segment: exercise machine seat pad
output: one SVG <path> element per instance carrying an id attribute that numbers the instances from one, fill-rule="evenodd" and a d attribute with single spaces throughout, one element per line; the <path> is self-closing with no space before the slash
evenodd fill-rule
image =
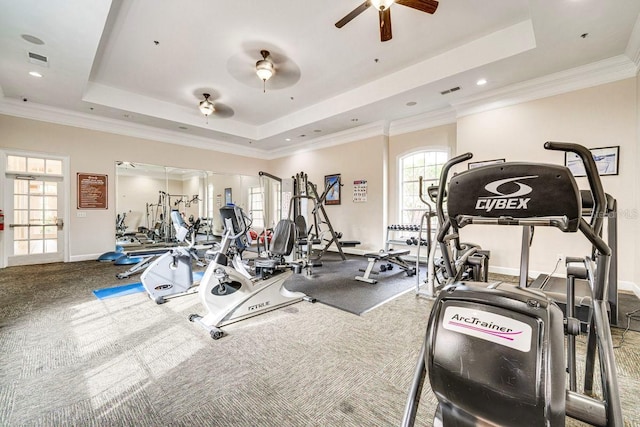
<path id="1" fill-rule="evenodd" d="M 289 255 L 293 250 L 295 235 L 295 224 L 292 220 L 286 219 L 281 219 L 275 227 L 270 247 L 270 252 L 275 255 L 282 256 Z"/>

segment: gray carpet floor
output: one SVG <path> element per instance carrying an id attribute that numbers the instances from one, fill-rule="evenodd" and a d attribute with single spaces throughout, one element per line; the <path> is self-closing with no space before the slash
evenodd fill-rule
<path id="1" fill-rule="evenodd" d="M 225 327 L 228 336 L 214 342 L 202 329 L 186 320 L 189 313 L 204 312 L 196 293 L 157 307 L 144 293 L 97 301 L 90 291 L 114 284 L 117 267 L 95 261 L 8 268 L 0 271 L 0 426 L 399 426 L 431 303 L 408 292 L 359 317 L 326 305 L 303 302 Z M 637 392 L 640 388 L 640 333 L 629 331 L 616 355 L 625 426 L 640 426 Z M 436 400 L 426 385 L 418 415 L 420 426 L 430 426 Z M 622 330 L 613 329 L 614 340 L 620 343 Z M 579 355 L 584 352 L 584 339 L 579 339 Z"/>

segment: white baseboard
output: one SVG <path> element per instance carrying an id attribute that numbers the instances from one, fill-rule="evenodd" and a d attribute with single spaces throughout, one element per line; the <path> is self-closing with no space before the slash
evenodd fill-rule
<path id="1" fill-rule="evenodd" d="M 70 262 L 76 262 L 94 260 L 98 260 L 98 259 L 102 253 L 98 254 L 94 254 L 78 255 L 70 256 L 69 261 Z"/>
<path id="2" fill-rule="evenodd" d="M 621 290 L 633 292 L 639 299 L 640 297 L 640 286 L 632 282 L 624 281 L 618 281 L 618 289 Z"/>
<path id="3" fill-rule="evenodd" d="M 640 299 L 640 287 L 636 284 L 634 282 L 618 280 L 618 291 L 628 291 L 633 292 Z M 495 266 L 490 266 L 489 271 L 492 273 L 508 275 L 515 276 L 519 276 L 519 269 Z M 548 274 L 548 272 L 529 271 L 529 277 L 533 278 L 537 277 L 541 274 Z M 556 273 L 552 275 L 555 277 L 567 277 L 563 274 Z"/>

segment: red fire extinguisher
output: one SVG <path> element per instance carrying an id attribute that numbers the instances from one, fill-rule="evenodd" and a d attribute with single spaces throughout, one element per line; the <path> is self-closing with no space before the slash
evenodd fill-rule
<path id="1" fill-rule="evenodd" d="M 0 210 L 0 231 L 3 231 L 4 229 L 4 215 L 3 210 Z"/>

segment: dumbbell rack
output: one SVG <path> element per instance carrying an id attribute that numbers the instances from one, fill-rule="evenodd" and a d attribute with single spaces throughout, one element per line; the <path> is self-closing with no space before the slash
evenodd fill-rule
<path id="1" fill-rule="evenodd" d="M 418 246 L 418 236 L 421 235 L 426 236 L 427 231 L 426 227 L 422 229 L 422 233 L 420 233 L 420 225 L 415 225 L 399 224 L 397 225 L 391 225 L 387 226 L 387 231 L 385 243 L 385 251 L 388 251 L 392 249 L 393 245 L 414 246 Z M 403 238 L 398 238 L 397 234 L 400 232 L 411 234 L 414 234 L 407 236 L 400 236 Z M 422 246 L 426 246 L 428 244 L 424 238 L 422 240 Z"/>

